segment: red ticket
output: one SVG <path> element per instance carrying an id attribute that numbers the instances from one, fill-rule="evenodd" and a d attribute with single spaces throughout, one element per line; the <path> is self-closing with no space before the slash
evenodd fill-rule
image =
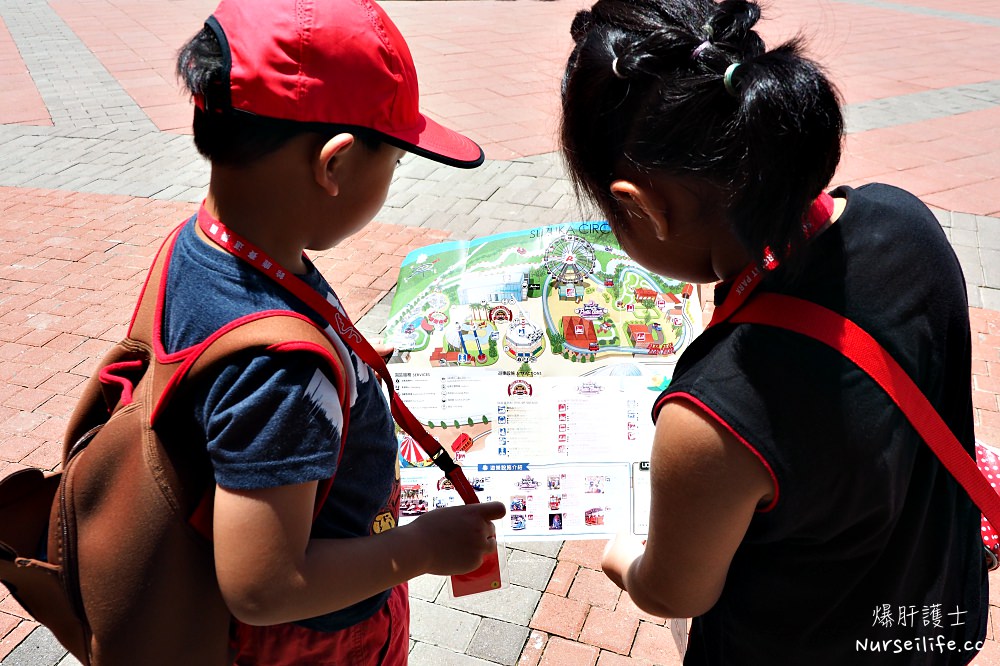
<path id="1" fill-rule="evenodd" d="M 453 597 L 458 597 L 500 589 L 502 585 L 500 563 L 497 549 L 495 545 L 493 552 L 485 556 L 482 565 L 474 571 L 464 574 L 451 576 L 452 591 Z"/>

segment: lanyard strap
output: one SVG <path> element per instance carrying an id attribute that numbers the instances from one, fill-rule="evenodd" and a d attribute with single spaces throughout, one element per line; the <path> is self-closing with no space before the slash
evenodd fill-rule
<path id="1" fill-rule="evenodd" d="M 929 400 L 899 363 L 867 332 L 849 319 L 820 305 L 787 295 L 764 293 L 733 317 L 734 322 L 760 324 L 782 328 L 814 339 L 827 345 L 845 356 L 873 379 L 904 414 L 916 432 L 921 436 L 951 475 L 955 478 L 994 527 L 1000 526 L 1000 497 Z"/>
<path id="2" fill-rule="evenodd" d="M 765 252 L 765 258 L 761 264 L 751 263 L 732 281 L 732 287 L 723 302 L 717 307 L 707 328 L 720 324 L 728 319 L 747 302 L 750 296 L 756 289 L 767 272 L 774 270 L 780 264 L 769 247 Z M 834 201 L 830 195 L 823 191 L 811 205 L 803 225 L 806 238 L 812 238 L 828 224 L 834 209 Z"/>
<path id="3" fill-rule="evenodd" d="M 231 254 L 243 260 L 285 288 L 316 313 L 333 328 L 342 341 L 349 345 L 362 361 L 374 369 L 385 383 L 389 391 L 391 413 L 396 421 L 422 448 L 453 484 L 455 489 L 466 504 L 479 503 L 476 494 L 463 472 L 437 440 L 430 435 L 396 393 L 391 376 L 382 358 L 356 328 L 345 313 L 294 274 L 287 270 L 254 244 L 230 230 L 207 211 L 203 201 L 198 214 L 198 224 L 206 235 Z"/>

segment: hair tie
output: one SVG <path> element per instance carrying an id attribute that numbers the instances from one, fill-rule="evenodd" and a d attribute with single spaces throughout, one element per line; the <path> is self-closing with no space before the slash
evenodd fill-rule
<path id="1" fill-rule="evenodd" d="M 734 97 L 739 97 L 739 94 L 733 82 L 733 76 L 735 72 L 741 64 L 740 62 L 735 62 L 728 66 L 725 72 L 723 81 L 726 92 Z"/>
<path id="2" fill-rule="evenodd" d="M 696 60 L 701 53 L 711 45 L 710 40 L 706 39 L 693 50 L 691 54 L 691 59 Z"/>
<path id="3" fill-rule="evenodd" d="M 621 74 L 617 69 L 618 59 L 617 55 L 612 62 L 611 68 L 613 73 L 615 77 L 621 79 L 627 78 Z"/>

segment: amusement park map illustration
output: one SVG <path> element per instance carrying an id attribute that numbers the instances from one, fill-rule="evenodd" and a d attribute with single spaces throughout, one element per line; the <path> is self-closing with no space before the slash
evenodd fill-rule
<path id="1" fill-rule="evenodd" d="M 503 535 L 509 540 L 602 538 L 626 529 L 643 535 L 648 508 L 648 462 L 653 430 L 650 414 L 655 398 L 668 385 L 676 359 L 702 329 L 700 303 L 694 286 L 652 274 L 632 261 L 619 247 L 606 222 L 577 222 L 425 247 L 411 253 L 403 261 L 385 334 L 386 342 L 397 347 L 396 362 L 389 364 L 397 392 L 428 430 L 462 466 L 482 501 L 501 500 L 508 506 Z M 403 522 L 429 510 L 462 502 L 412 438 L 399 431 Z"/>

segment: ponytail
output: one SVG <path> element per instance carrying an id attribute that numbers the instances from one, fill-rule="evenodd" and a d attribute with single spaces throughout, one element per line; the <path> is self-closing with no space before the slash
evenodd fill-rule
<path id="1" fill-rule="evenodd" d="M 576 43 L 563 83 L 562 149 L 579 192 L 596 202 L 614 226 L 625 223 L 623 212 L 609 190 L 616 171 L 626 164 L 641 171 L 698 177 L 712 183 L 727 195 L 726 208 L 733 230 L 753 256 L 761 257 L 768 246 L 780 256 L 803 241 L 801 223 L 810 204 L 831 181 L 840 158 L 843 123 L 839 97 L 820 67 L 802 55 L 802 41 L 797 38 L 768 52 L 753 27 L 761 16 L 758 4 L 744 0 L 599 0 L 590 11 L 578 14 L 571 29 Z"/>

